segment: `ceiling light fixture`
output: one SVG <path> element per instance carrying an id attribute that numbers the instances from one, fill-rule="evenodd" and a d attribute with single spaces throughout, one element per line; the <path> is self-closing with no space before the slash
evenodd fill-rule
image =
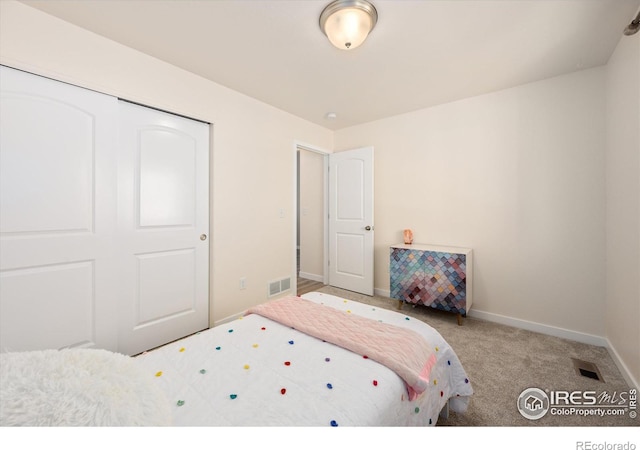
<path id="1" fill-rule="evenodd" d="M 335 0 L 326 6 L 322 12 L 319 20 L 320 28 L 334 46 L 343 50 L 352 50 L 361 45 L 376 25 L 378 16 L 375 8 L 372 4 L 365 0 Z"/>
<path id="2" fill-rule="evenodd" d="M 626 27 L 624 31 L 624 35 L 630 36 L 635 34 L 636 33 L 637 33 L 640 28 L 640 12 L 639 12 L 635 19 Z"/>

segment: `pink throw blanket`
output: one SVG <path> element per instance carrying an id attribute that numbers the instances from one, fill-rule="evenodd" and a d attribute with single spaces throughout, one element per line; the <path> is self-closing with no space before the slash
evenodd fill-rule
<path id="1" fill-rule="evenodd" d="M 430 371 L 436 362 L 436 357 L 431 347 L 421 335 L 411 330 L 377 321 L 345 312 L 297 297 L 285 297 L 249 309 L 246 314 L 258 314 L 312 336 L 342 347 L 381 363 L 398 374 L 406 383 L 410 401 L 415 399 L 428 387 Z"/>

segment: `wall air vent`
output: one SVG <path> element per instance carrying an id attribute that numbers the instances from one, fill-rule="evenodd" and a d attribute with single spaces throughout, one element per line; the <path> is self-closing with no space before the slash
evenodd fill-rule
<path id="1" fill-rule="evenodd" d="M 268 297 L 272 297 L 281 293 L 287 291 L 291 289 L 291 277 L 287 277 L 282 279 L 268 282 Z"/>

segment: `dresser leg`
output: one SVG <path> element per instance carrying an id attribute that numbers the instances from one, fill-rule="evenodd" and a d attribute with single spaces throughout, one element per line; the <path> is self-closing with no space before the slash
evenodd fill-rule
<path id="1" fill-rule="evenodd" d="M 398 300 L 398 310 L 401 310 L 403 306 L 403 302 L 404 303 L 402 300 Z"/>
<path id="2" fill-rule="evenodd" d="M 457 320 L 458 326 L 462 326 L 462 316 L 459 312 L 457 315 Z"/>

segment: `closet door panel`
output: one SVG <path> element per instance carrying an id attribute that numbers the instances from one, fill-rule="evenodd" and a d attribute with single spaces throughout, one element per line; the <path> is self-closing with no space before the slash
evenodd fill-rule
<path id="1" fill-rule="evenodd" d="M 0 274 L 2 285 L 0 289 L 1 350 L 29 350 L 41 348 L 84 347 L 117 348 L 115 272 L 117 268 L 112 242 L 116 223 L 116 157 L 113 150 L 117 133 L 117 100 L 109 96 L 5 67 L 0 67 L 1 89 L 0 114 Z"/>
<path id="2" fill-rule="evenodd" d="M 120 106 L 119 185 L 119 240 L 123 243 L 121 259 L 123 265 L 121 321 L 120 333 L 121 351 L 130 354 L 135 354 L 201 330 L 208 327 L 209 305 L 208 281 L 209 261 L 209 183 L 209 125 L 201 122 L 121 101 Z"/>
<path id="3" fill-rule="evenodd" d="M 140 159 L 139 164 L 139 227 L 185 226 L 194 227 L 196 214 L 196 160 L 197 142 L 193 137 L 174 129 L 146 129 L 140 131 L 139 142 Z"/>
<path id="4" fill-rule="evenodd" d="M 1 106 L 3 123 L 1 180 L 2 206 L 0 217 L 2 229 L 5 233 L 91 231 L 93 227 L 93 178 L 94 166 L 93 141 L 95 130 L 92 113 L 39 94 L 7 93 L 3 97 Z M 11 195 L 15 186 L 21 186 L 21 194 L 19 199 Z M 12 170 L 17 167 L 28 168 L 30 170 Z"/>
<path id="5" fill-rule="evenodd" d="M 36 350 L 48 348 L 61 348 L 71 346 L 95 346 L 103 344 L 96 337 L 94 322 L 96 309 L 94 292 L 95 282 L 93 274 L 95 268 L 92 261 L 79 262 L 3 271 L 0 277 L 0 296 L 3 300 L 3 312 L 0 316 L 0 326 L 2 330 L 4 350 Z"/>
<path id="6" fill-rule="evenodd" d="M 193 313 L 198 307 L 197 303 L 194 274 L 196 259 L 196 253 L 194 249 L 187 249 L 174 251 L 158 252 L 136 256 L 137 260 L 139 292 L 138 297 L 139 325 L 151 324 L 155 321 L 170 320 L 184 314 Z"/>

